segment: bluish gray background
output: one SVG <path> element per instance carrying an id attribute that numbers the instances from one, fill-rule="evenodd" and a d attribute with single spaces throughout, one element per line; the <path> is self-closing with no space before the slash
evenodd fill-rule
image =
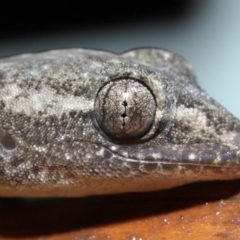
<path id="1" fill-rule="evenodd" d="M 239 95 L 240 86 L 240 0 L 234 0 L 229 1 L 223 0 L 202 0 L 192 12 L 183 17 L 173 21 L 169 20 L 161 21 L 158 16 L 140 19 L 133 21 L 97 25 L 97 27 L 93 25 L 83 28 L 73 28 L 57 29 L 49 31 L 25 35 L 4 39 L 0 39 L 0 56 L 3 56 L 26 52 L 39 51 L 54 48 L 61 48 L 78 47 L 104 49 L 116 52 L 120 52 L 137 47 L 150 46 L 166 48 L 176 52 L 180 54 L 190 61 L 194 67 L 197 75 L 199 84 L 214 98 L 224 105 L 227 109 L 235 115 L 240 118 L 240 93 Z"/>

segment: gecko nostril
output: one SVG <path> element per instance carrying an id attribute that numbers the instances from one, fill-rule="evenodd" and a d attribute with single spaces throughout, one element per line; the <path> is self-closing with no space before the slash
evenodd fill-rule
<path id="1" fill-rule="evenodd" d="M 9 132 L 1 128 L 0 129 L 0 144 L 5 150 L 10 151 L 14 150 L 16 148 L 16 144 L 14 139 L 13 138 L 9 133 Z"/>

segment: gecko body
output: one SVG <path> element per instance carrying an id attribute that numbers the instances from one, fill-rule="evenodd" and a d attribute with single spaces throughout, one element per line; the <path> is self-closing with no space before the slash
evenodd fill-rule
<path id="1" fill-rule="evenodd" d="M 144 48 L 129 51 L 119 55 L 102 51 L 79 49 L 57 50 L 34 54 L 26 54 L 0 59 L 0 196 L 54 197 L 59 196 L 83 196 L 99 194 L 107 194 L 136 191 L 148 191 L 169 188 L 196 181 L 235 179 L 240 177 L 240 121 L 214 100 L 197 84 L 191 65 L 179 55 L 165 50 L 153 48 Z"/>

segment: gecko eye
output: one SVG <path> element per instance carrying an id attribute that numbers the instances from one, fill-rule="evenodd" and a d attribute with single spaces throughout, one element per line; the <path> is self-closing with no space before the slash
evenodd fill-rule
<path id="1" fill-rule="evenodd" d="M 118 79 L 110 82 L 100 89 L 97 95 L 95 102 L 95 114 L 98 124 L 104 133 L 109 137 L 116 140 L 135 140 L 143 136 L 148 132 L 152 125 L 155 117 L 156 108 L 156 104 L 155 99 L 153 95 L 149 89 L 144 85 L 138 81 L 133 79 Z"/>
<path id="2" fill-rule="evenodd" d="M 10 151 L 14 150 L 16 148 L 16 144 L 14 140 L 10 134 L 5 130 L 0 128 L 0 144 L 5 150 Z"/>

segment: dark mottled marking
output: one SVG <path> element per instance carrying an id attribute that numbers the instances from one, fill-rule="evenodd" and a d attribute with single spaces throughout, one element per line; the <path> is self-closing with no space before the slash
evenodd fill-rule
<path id="1" fill-rule="evenodd" d="M 20 157 L 17 157 L 16 159 L 15 157 L 11 163 L 12 167 L 16 168 L 17 167 L 22 163 L 24 162 L 24 159 Z"/>
<path id="2" fill-rule="evenodd" d="M 4 101 L 2 100 L 0 100 L 0 110 L 3 110 L 4 109 L 6 105 Z"/>
<path id="3" fill-rule="evenodd" d="M 146 163 L 145 162 L 144 167 L 147 172 L 151 172 L 157 170 L 158 166 L 158 164 L 156 163 Z"/>
<path id="4" fill-rule="evenodd" d="M 185 169 L 188 171 L 190 171 L 196 176 L 200 175 L 199 174 L 201 165 L 197 164 L 198 165 L 186 165 L 182 164 L 183 170 L 184 174 L 185 173 Z"/>
<path id="5" fill-rule="evenodd" d="M 207 144 L 208 148 L 208 150 L 212 150 L 216 152 L 219 152 L 220 150 L 223 151 L 228 152 L 226 151 L 231 151 L 231 149 L 228 145 L 224 145 L 217 142 L 213 144 L 208 146 Z"/>
<path id="6" fill-rule="evenodd" d="M 206 150 L 208 151 L 204 151 L 200 154 L 201 162 L 201 163 L 206 164 L 210 164 L 214 162 L 215 159 L 216 161 L 217 156 L 215 152 L 210 150 Z"/>
<path id="7" fill-rule="evenodd" d="M 74 92 L 74 96 L 77 96 L 75 97 L 80 96 L 82 95 L 82 90 L 80 89 L 76 89 Z"/>
<path id="8" fill-rule="evenodd" d="M 123 165 L 119 168 L 124 172 L 130 172 L 131 169 L 128 167 L 124 165 Z"/>
<path id="9" fill-rule="evenodd" d="M 118 156 L 113 155 L 111 159 L 107 159 L 112 162 L 110 163 L 120 166 L 122 165 L 124 161 L 120 158 L 116 157 Z"/>
<path id="10" fill-rule="evenodd" d="M 5 86 L 4 81 L 1 80 L 4 80 L 4 73 L 0 71 L 0 88 L 3 88 Z"/>
<path id="11" fill-rule="evenodd" d="M 39 172 L 40 168 L 38 166 L 34 166 L 31 170 L 34 175 L 37 175 Z"/>
<path id="12" fill-rule="evenodd" d="M 177 167 L 177 165 L 169 164 L 161 164 L 162 171 L 166 173 L 172 173 L 172 175 L 174 171 Z"/>
<path id="13" fill-rule="evenodd" d="M 16 143 L 14 139 L 10 133 L 4 129 L 0 128 L 0 146 L 1 144 L 3 148 L 7 150 L 11 150 L 10 151 L 15 149 L 16 147 Z"/>
<path id="14" fill-rule="evenodd" d="M 222 124 L 226 123 L 226 119 L 225 119 L 221 116 L 219 116 L 218 119 L 218 121 L 214 123 L 215 125 L 216 126 L 220 124 Z"/>
<path id="15" fill-rule="evenodd" d="M 201 174 L 204 174 L 205 170 L 207 172 L 212 172 L 212 174 L 218 174 L 216 175 L 223 174 L 223 172 L 227 172 L 231 171 L 229 172 L 233 171 L 233 172 L 235 171 L 230 168 L 225 167 L 221 168 L 221 167 L 208 166 L 204 166 L 203 168 L 203 172 L 202 170 Z"/>
<path id="16" fill-rule="evenodd" d="M 109 151 L 105 149 L 103 151 L 103 157 L 108 159 L 112 157 L 112 153 Z"/>
<path id="17" fill-rule="evenodd" d="M 240 125 L 236 125 L 238 126 L 235 126 L 235 131 L 240 132 Z"/>
<path id="18" fill-rule="evenodd" d="M 230 161 L 236 158 L 236 153 L 233 151 L 226 151 L 228 152 L 224 151 L 220 151 L 220 157 L 223 162 L 232 162 Z"/>
<path id="19" fill-rule="evenodd" d="M 61 179 L 61 177 L 59 173 L 56 173 L 54 177 L 56 183 L 57 182 Z"/>
<path id="20" fill-rule="evenodd" d="M 234 129 L 235 124 L 233 123 L 229 123 L 227 127 L 227 131 L 233 131 Z"/>
<path id="21" fill-rule="evenodd" d="M 72 119 L 73 118 L 77 115 L 77 111 L 72 110 L 73 111 L 70 111 L 69 115 Z"/>
<path id="22" fill-rule="evenodd" d="M 35 121 L 34 120 L 33 126 L 37 128 L 39 128 L 45 124 L 38 119 Z"/>
<path id="23" fill-rule="evenodd" d="M 239 162 L 240 160 L 240 151 L 237 152 L 237 158 Z"/>
<path id="24" fill-rule="evenodd" d="M 4 176 L 6 171 L 5 171 L 4 167 L 0 166 L 0 176 Z"/>
<path id="25" fill-rule="evenodd" d="M 206 114 L 206 116 L 208 120 L 212 121 L 214 117 L 214 113 L 211 111 L 207 111 Z M 208 127 L 211 123 L 212 122 L 208 122 Z"/>
<path id="26" fill-rule="evenodd" d="M 145 160 L 149 160 L 150 161 L 155 160 L 155 157 L 153 157 L 152 153 L 149 153 L 145 155 L 144 153 L 145 157 Z"/>
<path id="27" fill-rule="evenodd" d="M 22 172 L 21 176 L 20 174 L 18 179 L 16 175 L 16 178 L 17 180 L 21 181 L 23 179 L 21 178 L 27 179 L 28 179 L 28 178 L 30 174 L 30 170 L 25 170 L 27 171 Z"/>
<path id="28" fill-rule="evenodd" d="M 138 169 L 140 165 L 140 163 L 138 162 L 134 162 L 128 161 L 127 163 L 130 168 L 134 170 Z"/>

